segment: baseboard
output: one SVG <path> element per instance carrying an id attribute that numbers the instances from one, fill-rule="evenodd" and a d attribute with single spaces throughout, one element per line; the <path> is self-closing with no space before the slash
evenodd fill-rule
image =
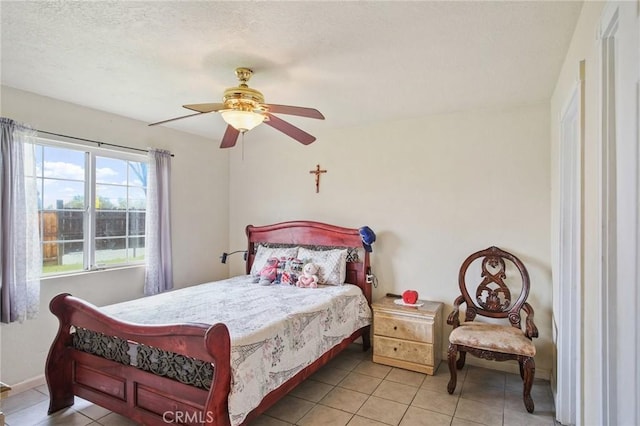
<path id="1" fill-rule="evenodd" d="M 0 396 L 10 391 L 11 389 L 11 387 L 1 382 L 0 383 Z"/>
<path id="2" fill-rule="evenodd" d="M 520 373 L 518 362 L 502 361 L 499 362 L 486 360 L 469 355 L 466 355 L 465 365 L 470 365 L 519 375 Z M 551 375 L 551 371 L 546 369 L 535 368 L 535 379 L 550 380 Z M 443 351 L 442 362 L 445 368 L 449 368 L 447 366 L 448 353 Z M 443 368 L 442 364 L 440 368 Z"/>
<path id="3" fill-rule="evenodd" d="M 2 395 L 2 399 L 3 398 L 21 393 L 26 391 L 46 384 L 45 374 L 40 375 L 19 383 L 10 385 L 11 390 Z"/>

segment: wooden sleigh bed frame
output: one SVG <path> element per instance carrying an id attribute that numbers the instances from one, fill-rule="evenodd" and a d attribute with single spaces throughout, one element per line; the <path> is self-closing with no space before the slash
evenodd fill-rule
<path id="1" fill-rule="evenodd" d="M 60 322 L 59 329 L 48 355 L 45 372 L 50 395 L 49 414 L 73 405 L 76 395 L 145 425 L 188 424 L 225 426 L 230 424 L 228 397 L 231 386 L 231 346 L 229 332 L 225 324 L 220 323 L 212 325 L 198 324 L 143 325 L 119 321 L 102 313 L 94 306 L 68 294 L 60 294 L 51 301 L 50 309 Z M 200 388 L 73 348 L 72 330 L 83 328 L 98 333 L 203 361 L 214 366 L 212 383 L 208 390 Z M 363 248 L 358 230 L 309 221 L 294 221 L 265 226 L 247 226 L 248 250 L 246 270 L 249 274 L 258 244 Z M 364 351 L 370 348 L 370 325 L 360 329 L 324 354 L 279 387 L 266 395 L 258 406 L 244 419 L 243 424 L 250 422 L 327 363 L 357 338 L 362 337 Z M 347 282 L 359 286 L 370 305 L 372 291 L 367 279 L 369 272 L 369 253 L 359 249 L 358 262 L 347 262 Z M 182 419 L 165 417 L 167 412 L 185 414 Z"/>

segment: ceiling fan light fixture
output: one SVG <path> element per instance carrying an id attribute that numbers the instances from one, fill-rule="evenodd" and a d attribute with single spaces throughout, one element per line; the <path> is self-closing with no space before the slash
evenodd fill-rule
<path id="1" fill-rule="evenodd" d="M 247 83 L 253 72 L 250 68 L 240 67 L 235 70 L 240 85 L 225 90 L 221 103 L 204 103 L 183 105 L 183 107 L 196 113 L 148 124 L 152 126 L 162 124 L 198 115 L 215 112 L 220 113 L 227 125 L 220 148 L 229 148 L 235 146 L 239 135 L 251 130 L 263 122 L 275 129 L 294 139 L 303 145 L 307 145 L 315 141 L 315 137 L 290 123 L 277 117 L 273 113 L 290 115 L 318 119 L 325 118 L 319 111 L 313 108 L 265 103 L 263 94 L 255 89 L 248 87 Z"/>
<path id="2" fill-rule="evenodd" d="M 225 122 L 227 123 L 242 133 L 251 130 L 260 124 L 265 120 L 265 115 L 251 111 L 231 110 L 225 110 L 220 112 Z"/>

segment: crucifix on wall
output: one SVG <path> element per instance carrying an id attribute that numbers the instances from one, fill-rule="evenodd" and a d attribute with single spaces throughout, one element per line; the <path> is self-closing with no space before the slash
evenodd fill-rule
<path id="1" fill-rule="evenodd" d="M 327 170 L 322 170 L 321 171 L 320 166 L 318 163 L 315 170 L 312 170 L 308 172 L 311 174 L 315 174 L 316 193 L 319 193 L 320 175 L 320 174 L 325 173 L 327 173 Z"/>

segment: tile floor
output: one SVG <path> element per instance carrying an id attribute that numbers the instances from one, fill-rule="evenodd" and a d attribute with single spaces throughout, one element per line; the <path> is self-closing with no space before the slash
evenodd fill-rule
<path id="1" fill-rule="evenodd" d="M 283 426 L 290 425 L 313 426 L 321 425 L 334 426 L 395 425 L 406 426 L 449 425 L 453 426 L 502 425 L 554 425 L 554 407 L 549 381 L 535 380 L 532 393 L 536 407 L 534 414 L 527 414 L 522 401 L 522 386 L 520 376 L 467 365 L 458 375 L 458 384 L 453 396 L 447 393 L 446 388 L 449 377 L 447 364 L 442 363 L 434 376 L 427 375 L 376 364 L 371 361 L 371 351 L 363 353 L 360 345 L 352 345 L 339 356 L 296 388 L 250 425 L 255 426 Z M 1 400 L 0 405 L 6 416 L 6 426 L 52 425 L 95 426 L 127 426 L 136 424 L 127 419 L 77 397 L 74 406 L 52 416 L 47 416 L 48 400 L 46 385 Z"/>

